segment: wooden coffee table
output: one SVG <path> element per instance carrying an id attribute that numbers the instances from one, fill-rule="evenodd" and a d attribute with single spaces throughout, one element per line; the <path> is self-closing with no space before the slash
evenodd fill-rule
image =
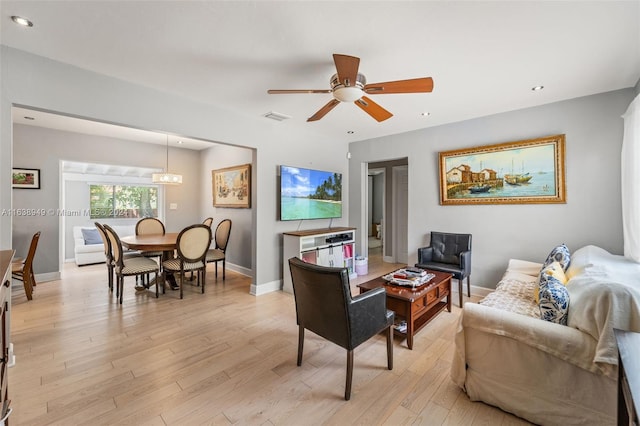
<path id="1" fill-rule="evenodd" d="M 416 289 L 392 284 L 380 277 L 356 286 L 360 289 L 360 294 L 378 287 L 384 287 L 386 292 L 387 309 L 393 310 L 398 318 L 404 319 L 407 325 L 406 332 L 402 332 L 394 327 L 394 334 L 406 337 L 409 350 L 413 348 L 413 336 L 438 314 L 446 308 L 451 313 L 451 274 L 436 271 L 426 270 L 436 276 L 429 281 Z"/>

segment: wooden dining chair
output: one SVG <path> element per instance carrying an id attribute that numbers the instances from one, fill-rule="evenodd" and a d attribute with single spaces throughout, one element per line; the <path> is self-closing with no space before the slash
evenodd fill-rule
<path id="1" fill-rule="evenodd" d="M 212 239 L 211 228 L 203 224 L 196 224 L 184 228 L 178 235 L 176 243 L 177 258 L 165 260 L 162 264 L 163 275 L 180 273 L 180 299 L 183 299 L 184 277 L 186 271 L 196 271 L 198 286 L 201 282 L 201 293 L 205 292 L 206 267 L 205 258 Z"/>
<path id="2" fill-rule="evenodd" d="M 28 253 L 25 259 L 16 259 L 11 263 L 12 274 L 12 278 L 22 281 L 24 286 L 26 296 L 28 300 L 32 300 L 33 287 L 36 286 L 35 276 L 33 272 L 33 262 L 41 232 L 37 231 L 32 237 Z"/>
<path id="3" fill-rule="evenodd" d="M 207 226 L 211 227 L 213 220 L 213 218 L 211 217 L 206 218 L 203 222 L 203 224 L 207 225 Z"/>
<path id="4" fill-rule="evenodd" d="M 218 262 L 222 261 L 223 280 L 227 277 L 225 276 L 226 266 L 226 251 L 229 240 L 232 223 L 231 219 L 224 219 L 218 224 L 214 235 L 215 247 L 207 251 L 206 260 L 207 263 L 215 262 L 215 270 L 216 278 L 217 280 Z"/>
<path id="5" fill-rule="evenodd" d="M 103 226 L 110 243 L 112 251 L 114 266 L 114 271 L 117 278 L 116 287 L 116 295 L 119 299 L 121 305 L 123 301 L 124 281 L 124 277 L 129 276 L 144 276 L 151 273 L 155 273 L 156 299 L 159 294 L 159 284 L 160 280 L 158 279 L 159 265 L 153 260 L 142 256 L 138 257 L 124 258 L 122 244 L 118 235 L 110 226 L 105 224 Z"/>

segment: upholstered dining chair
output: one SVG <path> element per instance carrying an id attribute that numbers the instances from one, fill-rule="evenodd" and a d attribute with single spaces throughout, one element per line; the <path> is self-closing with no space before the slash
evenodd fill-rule
<path id="1" fill-rule="evenodd" d="M 207 226 L 211 227 L 213 220 L 213 218 L 211 217 L 206 218 L 203 222 L 203 224 L 207 225 Z"/>
<path id="2" fill-rule="evenodd" d="M 105 259 L 108 275 L 108 286 L 110 291 L 113 291 L 113 277 L 114 265 L 112 251 L 109 239 L 105 230 L 102 224 L 96 222 L 94 223 L 103 242 L 104 247 Z"/>
<path id="3" fill-rule="evenodd" d="M 340 346 L 347 349 L 347 367 L 345 391 L 345 400 L 350 400 L 353 374 L 353 355 L 354 349 L 378 333 L 385 332 L 387 347 L 387 368 L 393 370 L 393 334 L 394 312 L 386 309 L 386 291 L 381 287 L 352 298 L 347 268 L 338 268 L 321 266 L 305 262 L 294 256 L 289 262 L 296 308 L 297 321 L 299 328 L 297 365 L 300 366 L 302 362 L 305 328 L 310 331 Z"/>
<path id="4" fill-rule="evenodd" d="M 136 235 L 163 234 L 161 235 L 165 235 L 165 227 L 163 223 L 159 219 L 152 217 L 146 217 L 141 219 L 136 223 L 135 232 Z M 163 255 L 164 253 L 161 251 L 141 251 L 139 255 L 150 258 L 158 258 L 158 263 L 161 264 Z M 147 275 L 147 279 L 149 278 Z"/>
<path id="5" fill-rule="evenodd" d="M 459 288 L 459 306 L 463 308 L 463 281 L 466 277 L 467 285 L 467 297 L 470 297 L 471 250 L 472 234 L 466 234 L 448 233 L 438 232 L 431 232 L 430 246 L 418 248 L 418 263 L 415 264 L 416 267 L 451 273 L 458 282 Z"/>
<path id="6" fill-rule="evenodd" d="M 25 293 L 28 300 L 32 300 L 33 287 L 36 286 L 35 276 L 33 272 L 33 262 L 41 232 L 39 231 L 33 235 L 26 258 L 24 259 L 16 259 L 11 263 L 12 274 L 12 278 L 16 279 L 23 282 Z"/>
<path id="7" fill-rule="evenodd" d="M 158 279 L 159 265 L 153 260 L 142 256 L 126 258 L 123 254 L 122 244 L 118 235 L 110 226 L 105 224 L 103 228 L 108 237 L 112 253 L 115 274 L 117 278 L 116 289 L 116 295 L 119 299 L 121 305 L 123 301 L 124 283 L 124 277 L 129 276 L 143 276 L 151 273 L 155 273 L 156 299 L 159 294 L 159 284 L 161 280 Z"/>
<path id="8" fill-rule="evenodd" d="M 165 278 L 167 273 L 180 273 L 180 299 L 183 299 L 184 277 L 186 271 L 196 271 L 198 286 L 201 282 L 201 292 L 205 293 L 206 267 L 205 258 L 211 242 L 212 236 L 210 227 L 204 224 L 194 224 L 183 229 L 178 235 L 176 243 L 177 258 L 166 260 L 161 264 Z"/>
<path id="9" fill-rule="evenodd" d="M 226 280 L 226 251 L 229 240 L 232 223 L 231 219 L 224 219 L 218 224 L 214 235 L 215 247 L 208 250 L 206 257 L 206 262 L 208 263 L 215 262 L 215 275 L 217 280 L 218 266 L 218 262 L 222 261 L 222 268 L 223 280 Z"/>

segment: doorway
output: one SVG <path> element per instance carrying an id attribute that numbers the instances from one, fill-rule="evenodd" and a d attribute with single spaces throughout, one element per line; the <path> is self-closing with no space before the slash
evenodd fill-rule
<path id="1" fill-rule="evenodd" d="M 408 262 L 408 158 L 367 163 L 367 178 L 362 189 L 367 196 L 366 218 L 362 228 L 367 230 L 367 254 L 370 259 L 376 256 L 380 256 L 380 261 L 394 263 Z"/>

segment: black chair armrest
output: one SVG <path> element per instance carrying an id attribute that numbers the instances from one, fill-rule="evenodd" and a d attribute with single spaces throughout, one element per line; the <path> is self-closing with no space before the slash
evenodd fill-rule
<path id="1" fill-rule="evenodd" d="M 354 348 L 375 334 L 392 324 L 387 323 L 386 294 L 384 287 L 380 287 L 364 293 L 353 298 L 350 303 L 349 310 L 349 319 L 351 330 L 351 334 L 350 349 Z"/>
<path id="2" fill-rule="evenodd" d="M 460 266 L 461 270 L 465 272 L 465 275 L 468 275 L 471 269 L 471 251 L 464 251 L 460 253 Z"/>
<path id="3" fill-rule="evenodd" d="M 422 263 L 431 262 L 433 258 L 433 247 L 429 246 L 427 247 L 418 248 L 418 264 Z"/>

